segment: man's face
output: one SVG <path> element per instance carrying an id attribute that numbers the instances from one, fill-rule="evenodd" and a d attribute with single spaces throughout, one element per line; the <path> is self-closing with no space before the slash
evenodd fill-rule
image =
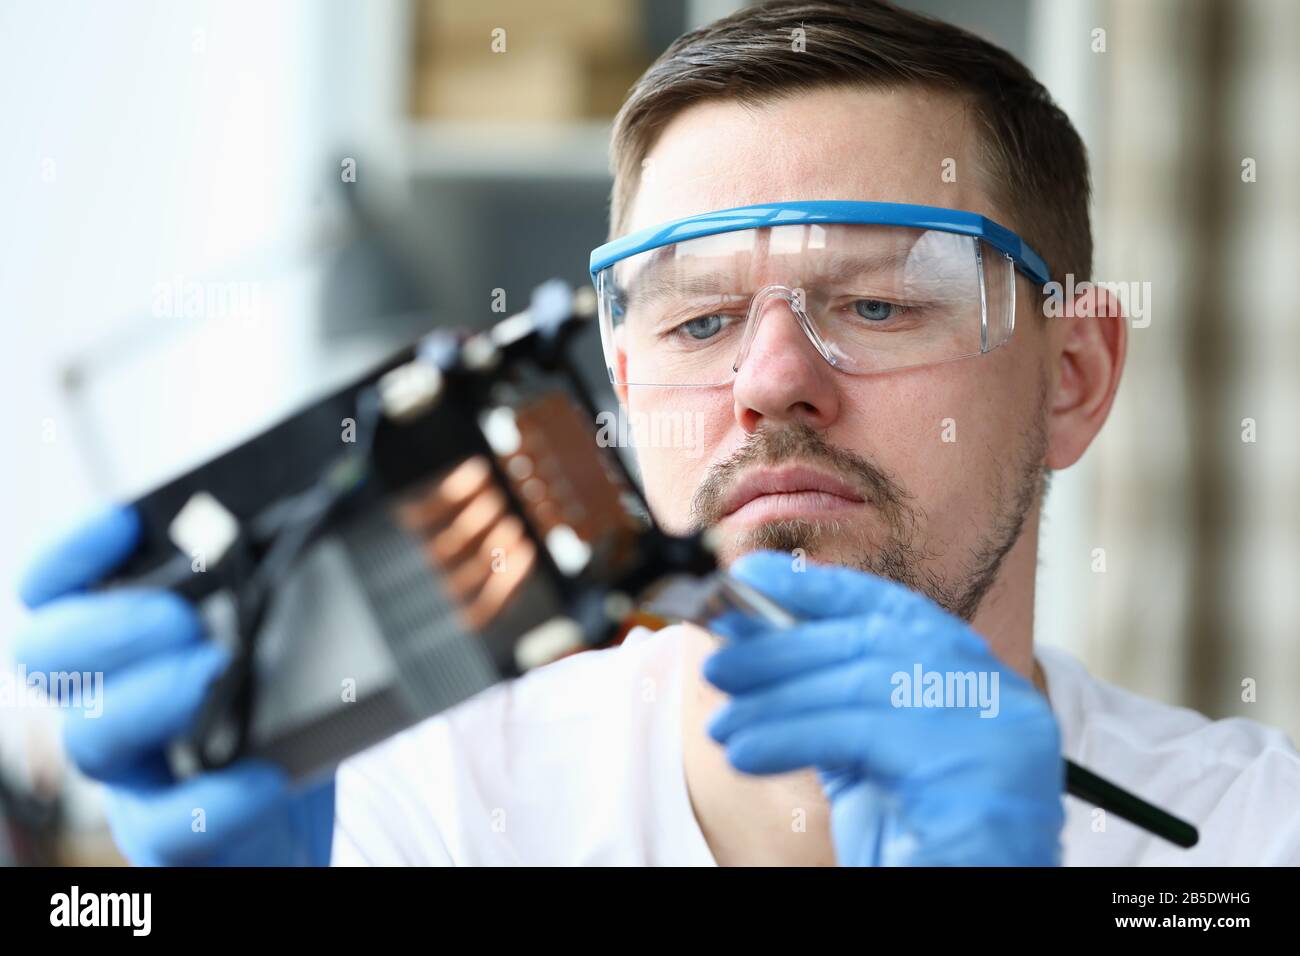
<path id="1" fill-rule="evenodd" d="M 1018 316 L 1011 342 L 989 353 L 939 365 L 871 375 L 848 375 L 823 361 L 794 321 L 764 320 L 734 382 L 710 388 L 629 387 L 624 396 L 632 420 L 700 422 L 703 454 L 696 448 L 644 448 L 639 455 L 648 501 L 661 526 L 676 533 L 717 525 L 724 563 L 753 548 L 800 549 L 809 560 L 859 567 L 900 580 L 969 620 L 1037 500 L 1045 442 L 1043 337 L 1025 280 L 1018 279 Z M 913 203 L 969 210 L 1010 225 L 1005 211 L 994 208 L 985 189 L 976 121 L 963 105 L 943 95 L 911 89 L 886 91 L 836 89 L 796 95 L 756 107 L 712 102 L 694 106 L 676 116 L 649 153 L 626 231 L 713 210 L 787 200 L 863 200 Z M 805 483 L 810 489 L 768 494 L 732 511 L 737 489 L 761 474 L 782 489 Z M 831 478 L 834 491 L 811 490 Z"/>

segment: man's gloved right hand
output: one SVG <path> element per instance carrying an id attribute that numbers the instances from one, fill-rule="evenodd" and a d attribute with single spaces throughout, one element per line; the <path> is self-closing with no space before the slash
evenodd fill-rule
<path id="1" fill-rule="evenodd" d="M 246 760 L 178 782 L 164 760 L 167 742 L 191 728 L 208 687 L 228 664 L 228 652 L 205 637 L 196 608 L 168 591 L 121 589 L 92 595 L 84 589 L 109 573 L 134 550 L 141 530 L 136 512 L 119 507 L 92 521 L 31 564 L 19 588 L 22 601 L 35 612 L 16 641 L 15 654 L 28 673 L 103 672 L 102 713 L 96 718 L 84 710 L 69 710 L 64 716 L 64 741 L 69 758 L 87 775 L 107 784 L 106 811 L 116 841 L 128 860 L 138 865 L 326 865 L 329 861 L 334 815 L 334 777 L 295 793 L 282 770 L 268 762 Z"/>
<path id="2" fill-rule="evenodd" d="M 769 774 L 816 768 L 831 809 L 831 831 L 838 863 L 857 866 L 1035 866 L 1060 864 L 1065 766 L 1061 756 L 1060 729 L 1046 697 L 1027 679 L 999 659 L 983 636 L 929 599 L 895 582 L 851 568 L 810 564 L 797 567 L 788 554 L 756 551 L 731 564 L 730 574 L 774 600 L 801 620 L 784 629 L 732 610 L 713 622 L 710 629 L 731 642 L 703 663 L 704 677 L 731 696 L 710 723 L 710 734 L 725 746 L 731 764 L 744 772 Z M 978 681 L 979 691 L 950 690 L 954 679 Z M 939 675 L 937 686 L 920 675 Z"/>

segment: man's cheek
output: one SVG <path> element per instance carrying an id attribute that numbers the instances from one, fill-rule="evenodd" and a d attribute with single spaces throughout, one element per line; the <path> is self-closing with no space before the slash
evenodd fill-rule
<path id="1" fill-rule="evenodd" d="M 633 401 L 626 409 L 646 496 L 656 519 L 665 530 L 683 534 L 690 530 L 691 502 L 724 440 L 731 422 L 731 393 L 725 389 L 700 389 L 681 394 L 666 393 L 654 396 L 654 401 Z"/>
<path id="2" fill-rule="evenodd" d="M 689 457 L 681 450 L 648 448 L 637 450 L 646 497 L 656 520 L 669 533 L 683 534 L 690 530 L 690 503 L 702 476 L 703 456 Z"/>
<path id="3" fill-rule="evenodd" d="M 981 530 L 1003 498 L 1015 490 L 1000 476 L 1012 474 L 1019 454 L 1015 432 L 992 422 L 963 415 L 958 421 L 956 442 L 935 441 L 925 450 L 924 459 L 916 469 L 915 492 L 927 515 L 926 532 L 930 546 L 940 554 L 960 553 L 971 544 L 971 536 Z"/>

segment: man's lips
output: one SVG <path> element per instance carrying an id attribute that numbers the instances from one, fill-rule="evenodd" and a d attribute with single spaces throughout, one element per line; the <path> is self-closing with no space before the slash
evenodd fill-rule
<path id="1" fill-rule="evenodd" d="M 749 522 L 823 514 L 861 507 L 865 502 L 863 495 L 842 479 L 807 466 L 788 466 L 774 469 L 758 469 L 745 474 L 724 500 L 723 516 Z"/>

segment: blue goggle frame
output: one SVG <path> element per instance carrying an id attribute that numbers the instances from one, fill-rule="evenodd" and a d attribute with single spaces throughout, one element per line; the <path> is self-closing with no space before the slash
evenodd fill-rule
<path id="1" fill-rule="evenodd" d="M 889 225 L 949 232 L 982 239 L 1012 260 L 1019 271 L 1040 287 L 1049 283 L 1050 275 L 1045 261 L 1014 232 L 981 215 L 967 211 L 913 204 L 859 201 L 820 200 L 783 202 L 746 206 L 701 214 L 644 229 L 601 245 L 590 254 L 590 273 L 594 284 L 602 270 L 628 257 L 683 241 L 734 231 L 785 225 L 828 223 Z"/>

